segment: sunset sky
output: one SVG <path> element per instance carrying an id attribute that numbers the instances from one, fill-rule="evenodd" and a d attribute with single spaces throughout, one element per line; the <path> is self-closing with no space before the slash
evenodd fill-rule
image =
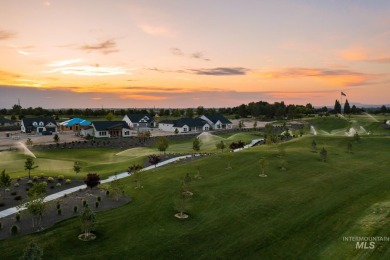
<path id="1" fill-rule="evenodd" d="M 0 108 L 9 108 L 20 100 L 22 107 L 39 106 L 46 108 L 145 107 L 227 107 L 260 100 L 271 102 L 280 101 L 290 104 L 305 104 L 309 102 L 315 106 L 332 105 L 342 90 L 351 103 L 378 104 L 390 104 L 390 1 L 386 0 L 286 0 L 282 1 L 250 0 L 198 0 L 194 1 L 172 0 L 47 0 L 0 0 Z"/>

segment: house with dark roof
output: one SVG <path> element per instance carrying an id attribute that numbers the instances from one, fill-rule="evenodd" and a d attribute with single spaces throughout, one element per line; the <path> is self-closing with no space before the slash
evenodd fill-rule
<path id="1" fill-rule="evenodd" d="M 73 118 L 66 121 L 59 123 L 59 130 L 62 131 L 72 131 L 78 133 L 80 132 L 81 128 L 87 126 L 91 124 L 91 122 L 87 120 L 79 118 Z"/>
<path id="2" fill-rule="evenodd" d="M 199 118 L 180 118 L 182 119 L 172 120 L 164 120 L 160 122 L 159 123 L 159 129 L 162 131 L 171 132 L 175 132 L 177 128 L 178 133 L 199 132 L 208 131 L 210 128 L 210 126 L 206 121 Z"/>
<path id="3" fill-rule="evenodd" d="M 215 130 L 222 129 L 231 129 L 233 125 L 231 121 L 224 117 L 223 115 L 219 114 L 212 115 L 210 114 L 206 114 L 199 117 L 209 123 L 213 130 L 214 128 Z"/>
<path id="4" fill-rule="evenodd" d="M 38 117 L 36 118 L 23 118 L 21 121 L 21 131 L 25 133 L 34 133 L 38 134 L 53 133 L 57 132 L 57 122 L 51 117 Z"/>
<path id="5" fill-rule="evenodd" d="M 155 127 L 155 122 L 151 115 L 147 114 L 128 114 L 123 117 L 123 121 L 125 121 L 131 129 L 135 129 L 138 130 L 144 128 L 150 128 Z"/>
<path id="6" fill-rule="evenodd" d="M 2 117 L 0 117 L 0 127 L 13 126 L 18 126 L 19 124 L 19 122 L 14 120 L 12 120 Z"/>
<path id="7" fill-rule="evenodd" d="M 90 126 L 85 127 L 81 133 L 82 135 L 87 136 L 88 134 L 96 138 L 100 138 L 123 137 L 129 137 L 131 136 L 131 132 L 129 127 L 125 121 L 93 121 Z"/>

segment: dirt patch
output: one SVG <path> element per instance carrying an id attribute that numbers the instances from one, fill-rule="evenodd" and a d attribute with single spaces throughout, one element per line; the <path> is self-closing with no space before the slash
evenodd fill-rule
<path id="1" fill-rule="evenodd" d="M 130 196 L 123 196 L 117 200 L 106 195 L 106 190 L 95 188 L 92 191 L 84 189 L 67 195 L 56 200 L 48 202 L 46 210 L 38 227 L 32 227 L 32 216 L 25 210 L 20 212 L 20 221 L 16 220 L 15 214 L 0 219 L 3 225 L 3 229 L 0 232 L 0 239 L 5 239 L 16 236 L 11 234 L 10 231 L 11 226 L 16 225 L 20 228 L 17 236 L 41 231 L 53 226 L 55 223 L 80 215 L 83 210 L 85 202 L 95 213 L 119 207 L 131 201 Z M 61 213 L 58 212 L 58 206 L 61 210 Z M 73 210 L 76 206 L 78 211 Z M 98 201 L 98 206 L 95 205 Z"/>

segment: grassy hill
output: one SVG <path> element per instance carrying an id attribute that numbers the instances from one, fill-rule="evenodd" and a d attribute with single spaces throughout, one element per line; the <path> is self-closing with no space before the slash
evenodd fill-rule
<path id="1" fill-rule="evenodd" d="M 120 208 L 98 214 L 97 239 L 87 243 L 79 241 L 80 226 L 78 218 L 67 220 L 41 233 L 0 241 L 0 251 L 5 259 L 18 258 L 28 241 L 35 239 L 44 250 L 44 258 L 49 259 L 212 259 L 220 258 L 239 259 L 288 259 L 295 258 L 322 259 L 390 258 L 390 247 L 388 243 L 376 243 L 376 250 L 356 250 L 354 242 L 342 242 L 343 236 L 388 236 L 389 222 L 390 181 L 388 156 L 390 137 L 366 137 L 353 144 L 353 154 L 346 153 L 347 144 L 352 138 L 328 136 L 307 136 L 283 144 L 286 154 L 280 158 L 277 146 L 261 146 L 233 154 L 215 155 L 183 165 L 177 164 L 144 173 L 142 180 L 143 189 L 137 190 L 132 176 L 122 181 L 126 184 L 126 192 L 134 197 L 132 202 Z M 186 220 L 175 219 L 175 206 L 179 193 L 181 181 L 187 172 L 194 175 L 198 166 L 201 171 L 202 179 L 191 182 L 194 197 L 189 200 L 187 213 L 191 216 Z M 321 163 L 319 154 L 309 151 L 314 137 L 318 148 L 326 147 L 329 161 Z M 267 178 L 260 178 L 259 158 L 266 158 L 269 164 L 266 170 Z M 282 160 L 287 162 L 287 170 L 283 171 L 279 168 Z M 229 159 L 234 169 L 225 170 Z"/>

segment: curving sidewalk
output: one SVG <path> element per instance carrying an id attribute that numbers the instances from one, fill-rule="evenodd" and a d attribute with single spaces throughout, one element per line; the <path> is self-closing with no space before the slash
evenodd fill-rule
<path id="1" fill-rule="evenodd" d="M 45 197 L 44 201 L 46 202 L 54 200 L 62 197 L 66 194 L 69 194 L 78 191 L 79 189 L 83 189 L 86 188 L 86 185 L 81 185 L 76 187 L 75 187 L 55 193 Z M 203 155 L 201 154 L 196 154 L 194 155 L 187 155 L 175 157 L 159 163 L 154 166 L 154 165 L 149 166 L 142 169 L 141 171 L 145 171 L 149 170 L 169 164 L 181 159 L 187 158 L 191 158 L 193 156 L 199 157 Z M 131 176 L 132 175 L 127 172 L 122 173 L 110 176 L 106 179 L 102 180 L 101 183 L 107 183 L 115 180 L 120 179 Z M 24 207 L 18 209 L 17 207 L 13 207 L 2 211 L 0 211 L 0 219 L 16 213 L 25 209 Z"/>

